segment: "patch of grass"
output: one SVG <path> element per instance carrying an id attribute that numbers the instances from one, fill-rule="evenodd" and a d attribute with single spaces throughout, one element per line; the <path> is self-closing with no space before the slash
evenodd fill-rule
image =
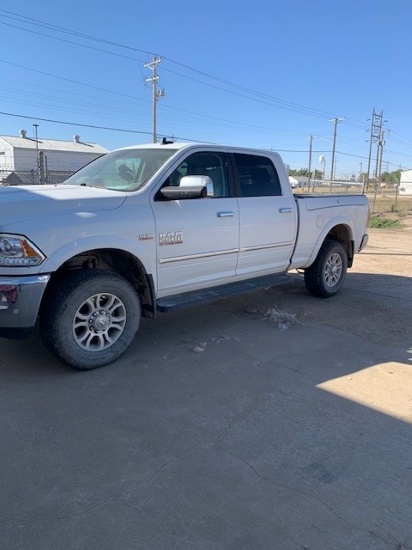
<path id="1" fill-rule="evenodd" d="M 400 229 L 404 227 L 404 224 L 398 219 L 392 219 L 380 217 L 371 217 L 369 224 L 369 227 L 373 228 L 396 229 Z"/>

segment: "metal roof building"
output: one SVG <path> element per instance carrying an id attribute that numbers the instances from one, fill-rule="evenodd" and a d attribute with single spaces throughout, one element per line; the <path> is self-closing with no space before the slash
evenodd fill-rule
<path id="1" fill-rule="evenodd" d="M 73 141 L 27 138 L 27 132 L 21 129 L 19 137 L 9 136 L 0 136 L 0 181 L 14 183 L 38 183 L 38 179 L 44 184 L 47 180 L 47 174 L 55 172 L 65 174 L 74 172 L 96 158 L 107 153 L 107 149 L 95 143 L 85 143 L 81 141 L 79 136 L 73 136 Z"/>

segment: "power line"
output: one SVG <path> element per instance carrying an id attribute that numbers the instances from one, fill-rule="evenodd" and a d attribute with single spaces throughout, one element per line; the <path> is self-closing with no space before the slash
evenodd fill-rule
<path id="1" fill-rule="evenodd" d="M 150 101 L 148 100 L 144 100 L 131 95 L 120 92 L 116 92 L 112 90 L 89 84 L 79 81 L 56 75 L 43 71 L 36 69 L 31 68 L 23 65 L 0 59 L 0 63 L 2 63 L 10 65 L 40 74 L 46 76 L 83 86 L 113 94 L 133 99 L 137 99 L 141 101 Z"/>
<path id="2" fill-rule="evenodd" d="M 390 153 L 402 156 L 403 157 L 412 157 L 412 155 L 410 154 L 403 153 L 397 152 L 387 149 L 386 148 L 386 152 L 389 153 Z"/>
<path id="3" fill-rule="evenodd" d="M 58 124 L 82 127 L 111 131 L 145 135 L 152 135 L 152 133 L 150 132 L 104 126 L 88 124 L 70 121 L 65 121 L 28 115 L 23 115 L 0 111 L 0 115 L 8 116 L 30 120 L 34 120 Z M 308 153 L 308 149 L 284 149 L 276 148 L 276 152 L 301 153 Z M 366 159 L 369 157 L 338 151 L 335 152 L 340 155 L 362 159 Z M 176 139 L 179 139 L 185 141 L 204 143 L 205 142 L 186 137 L 178 136 L 172 136 Z M 320 149 L 312 150 L 312 153 L 328 153 L 330 150 Z M 386 161 L 395 166 L 398 166 L 398 164 Z M 396 152 L 386 150 L 394 154 L 401 154 Z M 412 157 L 412 155 L 403 155 L 408 156 Z"/>
<path id="4" fill-rule="evenodd" d="M 328 118 L 331 113 L 278 98 L 229 81 L 162 55 L 163 59 L 180 67 L 198 74 L 233 89 L 229 89 L 196 79 L 164 67 L 163 70 L 184 78 L 197 82 L 248 100 L 255 101 L 274 107 L 319 118 Z M 9 11 L 0 9 L 0 16 L 16 22 L 42 28 L 52 32 L 67 34 L 71 36 L 109 46 L 124 49 L 130 52 L 143 53 L 152 57 L 155 53 L 123 44 L 76 31 Z M 10 23 L 0 22 L 1 24 L 24 31 L 36 34 L 73 45 L 143 63 L 141 59 L 116 52 L 65 39 L 42 32 L 36 31 Z M 2 63 L 8 63 L 27 70 L 31 70 L 38 73 L 102 91 L 137 100 L 147 101 L 130 95 L 87 84 L 34 69 L 4 61 Z M 347 117 L 347 125 L 356 128 L 364 129 L 364 123 L 353 118 Z M 225 120 L 164 105 L 163 108 L 174 109 L 207 118 Z M 394 154 L 405 156 L 412 156 L 389 151 Z M 411 141 L 411 139 L 397 134 L 403 139 Z M 365 158 L 357 155 L 349 155 L 354 157 Z M 98 126 L 88 125 L 92 128 Z"/>
<path id="5" fill-rule="evenodd" d="M 320 118 L 328 118 L 333 115 L 329 112 L 323 111 L 278 98 L 272 96 L 231 82 L 172 59 L 162 54 L 162 58 L 176 65 L 226 85 L 269 101 L 269 103 L 259 100 L 255 97 L 245 95 L 203 82 L 164 67 L 163 70 L 179 76 L 220 90 L 246 99 L 260 102 L 269 105 L 299 113 Z M 147 50 L 137 48 L 84 33 L 79 32 L 22 15 L 6 10 L 0 9 L 2 16 L 15 21 L 21 22 L 50 30 L 67 34 L 88 40 L 148 55 L 153 56 L 156 54 Z M 72 44 L 85 47 L 113 55 L 116 55 L 144 63 L 141 59 L 135 58 L 96 48 L 70 41 L 63 40 Z M 350 117 L 346 117 L 347 125 L 357 128 L 363 129 L 364 125 L 363 121 L 359 121 Z M 57 37 L 51 36 L 44 33 L 36 33 L 57 40 L 62 40 Z M 31 30 L 14 25 L 14 27 L 31 32 L 36 32 Z"/>
<path id="6" fill-rule="evenodd" d="M 0 111 L 0 115 L 15 117 L 30 120 L 34 120 L 58 124 L 74 126 L 111 131 L 147 135 L 151 135 L 151 132 L 118 128 L 103 126 L 82 123 L 74 122 L 64 121 L 53 119 L 38 117 L 27 115 L 21 115 L 19 114 Z M 174 138 L 184 141 L 197 142 L 201 143 L 205 143 L 204 141 L 200 141 L 185 137 L 179 136 L 174 136 Z"/>
<path id="7" fill-rule="evenodd" d="M 253 101 L 287 110 L 320 118 L 328 118 L 332 114 L 308 107 L 283 100 L 249 89 L 202 72 L 175 61 L 169 58 L 163 57 L 171 62 L 187 68 L 198 73 L 209 77 L 210 78 L 226 84 L 226 85 L 240 89 L 248 93 L 267 99 L 267 101 L 246 95 L 211 84 L 188 76 L 163 67 L 163 70 L 198 83 Z M 29 29 L 8 23 L 0 22 L 0 25 L 6 26 L 42 36 L 77 46 L 135 61 L 142 63 L 146 63 L 143 60 L 133 57 L 117 53 L 76 42 Z M 89 36 L 89 40 L 100 40 Z M 62 32 L 72 32 L 70 31 L 59 31 Z"/>
<path id="8" fill-rule="evenodd" d="M 162 58 L 179 66 L 236 89 L 261 98 L 252 97 L 209 84 L 165 68 L 163 70 L 177 75 L 221 90 L 247 99 L 256 101 L 283 109 L 320 118 L 328 118 L 333 114 L 316 109 L 277 98 L 231 82 L 194 68 L 174 60 L 166 56 L 162 56 Z M 77 32 L 63 27 L 49 24 L 46 22 L 24 16 L 5 10 L 0 10 L 4 17 L 37 26 L 44 27 L 47 29 L 72 35 L 88 40 L 95 41 L 141 53 L 156 55 L 151 52 L 135 48 L 82 33 Z M 1 24 L 57 40 L 109 54 L 127 58 L 144 63 L 142 60 L 128 56 L 78 43 L 36 31 L 31 30 L 8 23 L 0 22 Z"/>
<path id="9" fill-rule="evenodd" d="M 0 115 L 8 116 L 26 119 L 59 124 L 75 126 L 112 131 L 140 134 L 150 135 L 150 132 L 118 128 L 109 127 L 73 122 L 64 121 L 46 118 L 30 116 L 28 115 L 22 115 L 14 113 L 4 112 L 0 111 Z"/>
<path id="10" fill-rule="evenodd" d="M 163 58 L 174 64 L 235 89 L 236 91 L 224 88 L 199 80 L 164 67 L 163 70 L 176 75 L 242 98 L 267 105 L 318 118 L 328 118 L 331 113 L 283 100 L 228 81 L 174 60 L 164 55 Z M 60 26 L 50 24 L 46 22 L 24 16 L 5 10 L 0 10 L 4 17 L 17 21 L 45 28 L 48 30 L 64 33 L 84 39 L 93 41 L 133 51 L 154 55 L 153 53 L 146 50 L 135 48 L 127 45 L 71 30 Z M 68 43 L 89 48 L 101 52 L 126 58 L 143 63 L 141 59 L 131 57 L 98 48 L 94 48 L 89 46 L 71 41 L 63 40 Z M 364 124 L 347 116 L 347 126 L 364 129 Z M 60 40 L 60 38 L 41 33 L 14 25 L 10 25 L 28 32 L 34 32 L 53 39 Z M 247 94 L 240 93 L 236 90 L 241 90 Z"/>
<path id="11" fill-rule="evenodd" d="M 92 50 L 100 52 L 135 61 L 139 61 L 143 63 L 143 60 L 140 60 L 134 57 L 129 56 L 109 51 L 110 50 L 105 50 L 84 44 L 82 44 L 69 40 L 63 38 L 57 37 L 40 32 L 29 29 L 8 23 L 2 22 L 0 20 L 0 24 L 6 26 L 14 28 L 49 38 L 74 45 L 86 48 Z"/>
<path id="12" fill-rule="evenodd" d="M 47 28 L 48 29 L 69 34 L 80 37 L 86 39 L 91 40 L 109 45 L 115 46 L 137 52 L 147 54 L 151 56 L 155 55 L 154 53 L 146 50 L 140 49 L 104 39 L 76 31 L 71 30 L 60 26 L 48 23 L 43 21 L 18 14 L 5 10 L 1 9 L 0 10 L 4 14 L 11 14 L 2 16 L 4 17 L 22 22 L 26 22 L 33 25 Z"/>
<path id="13" fill-rule="evenodd" d="M 130 94 L 119 92 L 83 82 L 43 71 L 1 59 L 0 58 L 0 63 L 2 63 L 20 68 L 21 69 L 29 71 L 46 76 L 85 87 L 128 98 L 148 103 L 151 101 L 139 98 Z M 217 120 L 231 123 L 241 127 L 248 127 L 260 129 L 265 129 L 269 131 L 284 131 L 271 128 L 248 124 L 235 122 L 228 119 L 224 119 L 210 115 L 206 115 L 168 105 L 164 105 L 163 108 L 196 115 L 213 120 Z"/>

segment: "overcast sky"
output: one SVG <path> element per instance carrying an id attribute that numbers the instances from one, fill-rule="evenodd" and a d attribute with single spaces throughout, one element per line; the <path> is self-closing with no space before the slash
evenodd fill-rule
<path id="1" fill-rule="evenodd" d="M 209 1 L 179 0 L 169 1 L 118 0 L 114 3 L 73 0 L 69 2 L 16 0 L 0 0 L 1 49 L 0 60 L 0 135 L 17 135 L 22 128 L 34 136 L 33 124 L 38 124 L 39 137 L 69 140 L 78 133 L 84 141 L 96 142 L 110 149 L 152 140 L 152 86 L 144 80 L 153 74 L 145 65 L 156 55 L 160 57 L 158 88 L 166 91 L 157 103 L 157 132 L 159 136 L 173 136 L 183 139 L 278 150 L 292 168 L 308 166 L 309 136 L 313 136 L 313 166 L 319 167 L 319 156 L 323 154 L 329 173 L 334 125 L 330 119 L 346 117 L 337 125 L 336 154 L 336 176 L 346 176 L 366 169 L 369 151 L 370 119 L 373 109 L 384 117 L 385 141 L 382 170 L 412 167 L 411 84 L 411 40 L 409 30 L 412 19 L 412 3 L 408 0 L 301 0 Z"/>

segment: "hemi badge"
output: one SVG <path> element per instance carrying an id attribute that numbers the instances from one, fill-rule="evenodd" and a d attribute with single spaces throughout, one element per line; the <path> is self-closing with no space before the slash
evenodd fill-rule
<path id="1" fill-rule="evenodd" d="M 153 240 L 154 236 L 151 234 L 140 234 L 139 236 L 139 240 Z"/>

